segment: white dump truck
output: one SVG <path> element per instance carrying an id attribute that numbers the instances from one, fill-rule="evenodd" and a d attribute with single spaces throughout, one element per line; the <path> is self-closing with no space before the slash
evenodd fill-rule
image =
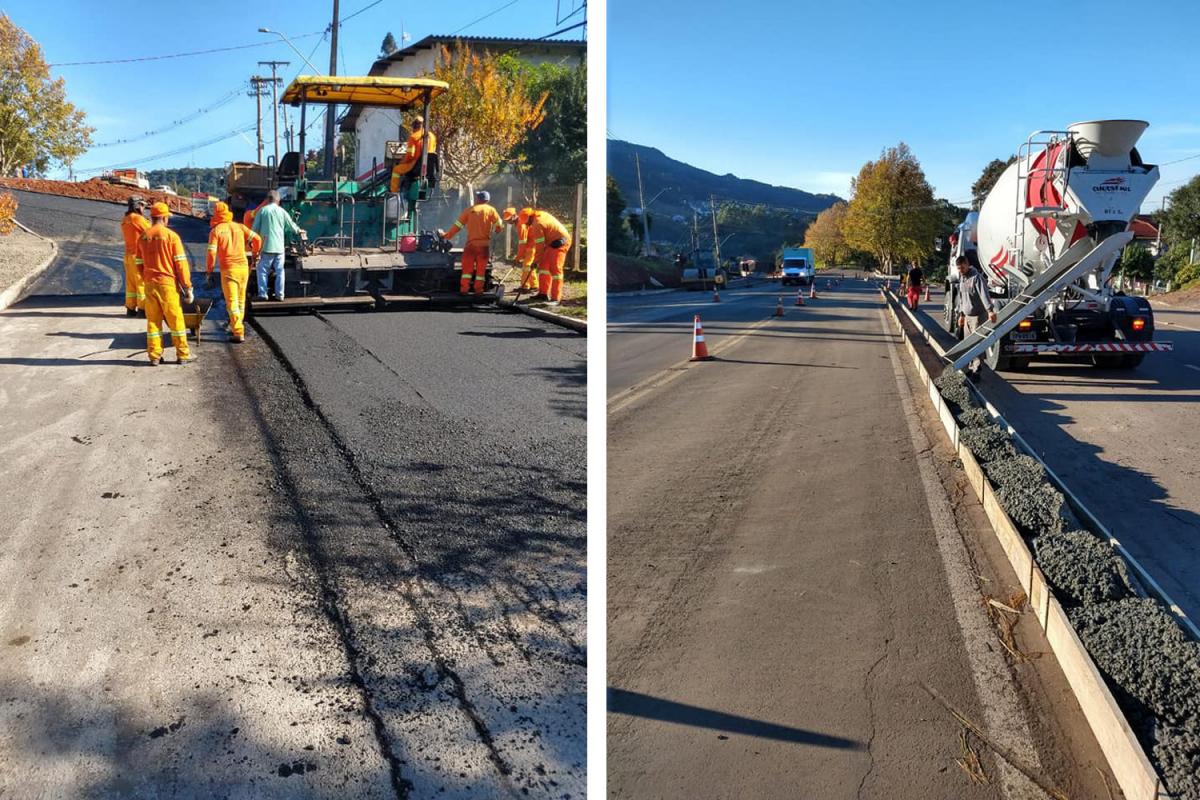
<path id="1" fill-rule="evenodd" d="M 1021 369 L 1037 358 L 1085 360 L 1104 368 L 1132 368 L 1141 363 L 1146 353 L 1172 350 L 1171 343 L 1154 341 L 1154 316 L 1148 300 L 1114 291 L 1110 277 L 1122 250 L 1134 236 L 1128 228 L 1159 175 L 1158 167 L 1144 162 L 1135 145 L 1149 123 L 1136 120 L 1107 120 L 1074 123 L 1063 130 L 1033 132 L 985 199 L 979 211 L 969 213 L 954 235 L 946 289 L 944 317 L 948 329 L 962 335 L 957 324 L 957 256 L 964 256 L 986 276 L 998 321 L 984 325 L 946 354 L 958 369 L 981 354 L 993 369 Z"/>
<path id="2" fill-rule="evenodd" d="M 812 285 L 814 278 L 814 262 L 811 248 L 801 247 L 803 248 L 785 248 L 782 255 L 781 274 L 781 285 L 793 284 L 803 286 Z"/>

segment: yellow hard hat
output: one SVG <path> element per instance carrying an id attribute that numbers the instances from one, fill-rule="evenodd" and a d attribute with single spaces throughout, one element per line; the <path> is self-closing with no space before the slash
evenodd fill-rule
<path id="1" fill-rule="evenodd" d="M 169 217 L 171 214 L 169 207 L 166 202 L 155 202 L 151 207 L 151 216 L 157 218 L 162 218 Z"/>
<path id="2" fill-rule="evenodd" d="M 534 213 L 534 209 L 531 207 L 525 207 L 519 212 L 518 219 L 522 222 L 526 224 L 533 219 Z"/>
<path id="3" fill-rule="evenodd" d="M 507 207 L 502 212 L 502 218 L 507 222 L 511 222 L 517 217 L 517 213 L 516 209 L 512 207 Z"/>

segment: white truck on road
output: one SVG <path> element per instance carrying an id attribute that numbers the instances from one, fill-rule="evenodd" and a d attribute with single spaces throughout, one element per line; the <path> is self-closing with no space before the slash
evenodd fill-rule
<path id="1" fill-rule="evenodd" d="M 814 263 L 811 248 L 784 248 L 783 253 L 781 271 L 781 281 L 782 285 L 794 284 L 803 286 L 812 284 L 814 279 Z"/>

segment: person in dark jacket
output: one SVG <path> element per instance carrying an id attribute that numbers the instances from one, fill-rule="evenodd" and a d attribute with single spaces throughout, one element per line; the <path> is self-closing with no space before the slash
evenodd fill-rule
<path id="1" fill-rule="evenodd" d="M 958 324 L 963 331 L 964 338 L 971 335 L 985 320 L 995 323 L 997 316 L 990 303 L 986 277 L 978 270 L 972 267 L 965 256 L 959 256 L 956 260 L 956 265 L 959 275 L 959 292 L 957 300 Z M 978 381 L 981 359 L 977 358 L 972 360 L 965 370 L 967 377 L 974 381 Z"/>
<path id="2" fill-rule="evenodd" d="M 918 307 L 921 291 L 923 290 L 924 280 L 923 269 L 914 261 L 907 275 L 907 298 L 911 309 L 915 311 Z"/>

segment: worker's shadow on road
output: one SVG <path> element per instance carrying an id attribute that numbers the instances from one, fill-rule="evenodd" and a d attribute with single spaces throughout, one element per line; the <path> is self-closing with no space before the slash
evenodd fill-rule
<path id="1" fill-rule="evenodd" d="M 146 335 L 144 329 L 136 332 L 123 332 L 119 333 L 105 332 L 88 333 L 67 331 L 48 332 L 46 336 L 96 341 L 109 340 L 108 350 L 135 350 L 145 347 Z M 140 324 L 144 327 L 144 320 Z"/>
<path id="2" fill-rule="evenodd" d="M 506 339 L 571 338 L 582 339 L 579 333 L 565 329 L 554 329 L 529 326 L 524 326 L 518 329 L 487 331 L 459 331 L 460 336 Z"/>
<path id="3" fill-rule="evenodd" d="M 612 713 L 666 722 L 791 743 L 836 749 L 863 750 L 866 745 L 854 740 L 690 705 L 609 686 L 607 708 Z"/>

